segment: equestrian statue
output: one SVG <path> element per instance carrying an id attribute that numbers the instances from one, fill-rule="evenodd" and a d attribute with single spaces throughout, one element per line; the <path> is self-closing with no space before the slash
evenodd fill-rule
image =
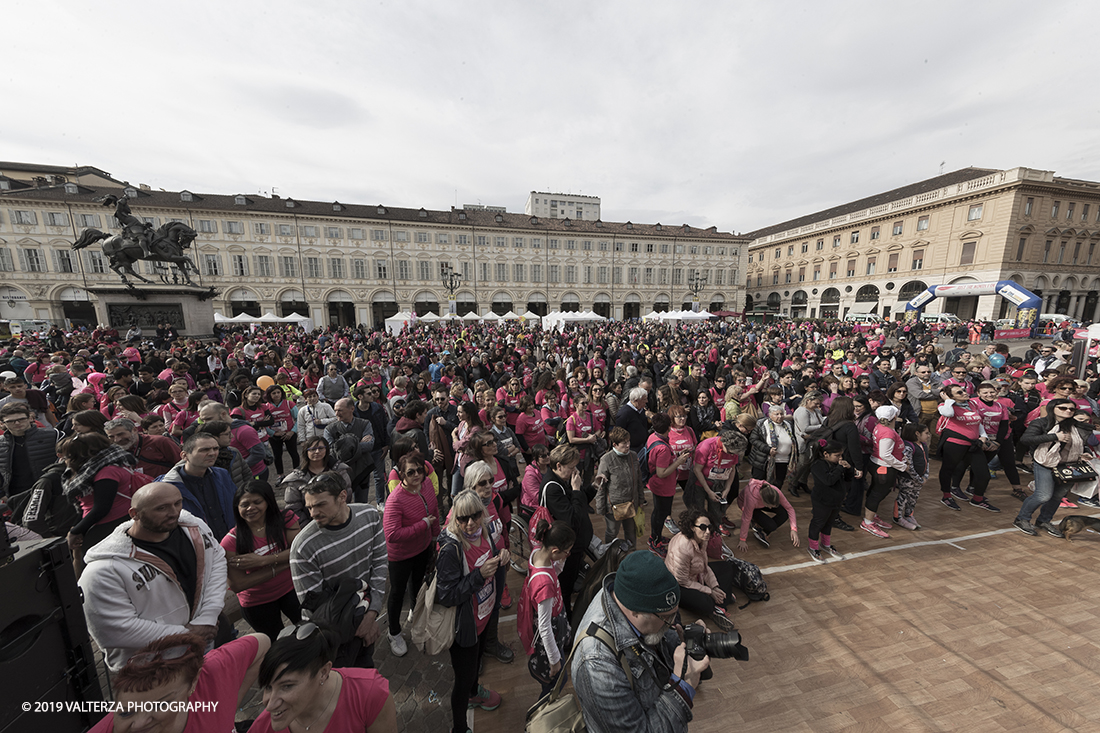
<path id="1" fill-rule="evenodd" d="M 124 195 L 120 198 L 111 193 L 96 200 L 106 206 L 115 206 L 114 216 L 121 230 L 119 234 L 113 235 L 91 228 L 85 229 L 72 247 L 75 251 L 103 240 L 102 249 L 112 270 L 117 273 L 127 287 L 133 288 L 126 275 L 147 283 L 154 284 L 134 270 L 134 264 L 142 260 L 167 264 L 174 267 L 187 285 L 195 285 L 190 276 L 191 271 L 197 272 L 195 265 L 183 251 L 191 246 L 197 235 L 196 230 L 181 222 L 168 222 L 154 230 L 152 225 L 133 215 L 128 204 L 129 197 Z"/>

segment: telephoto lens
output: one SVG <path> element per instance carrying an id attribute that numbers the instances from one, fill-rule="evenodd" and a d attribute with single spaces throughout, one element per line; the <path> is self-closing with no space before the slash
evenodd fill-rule
<path id="1" fill-rule="evenodd" d="M 684 627 L 684 640 L 688 654 L 697 661 L 706 656 L 719 659 L 733 658 L 742 661 L 747 661 L 749 657 L 748 650 L 741 642 L 740 634 L 736 632 L 724 633 L 709 633 L 703 626 L 695 624 Z"/>

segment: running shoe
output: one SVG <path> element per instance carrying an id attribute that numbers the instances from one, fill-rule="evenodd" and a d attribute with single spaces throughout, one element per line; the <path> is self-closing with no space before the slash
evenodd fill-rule
<path id="1" fill-rule="evenodd" d="M 1011 492 L 1011 496 L 1016 499 L 1020 501 L 1024 501 L 1028 498 L 1028 494 L 1021 488 L 1013 488 Z"/>
<path id="2" fill-rule="evenodd" d="M 664 528 L 672 534 L 674 535 L 679 533 L 680 529 L 676 523 L 670 517 L 665 520 L 664 524 Z"/>
<path id="3" fill-rule="evenodd" d="M 767 536 L 760 527 L 756 526 L 751 527 L 753 535 L 756 539 L 762 546 L 766 548 L 771 547 L 767 539 Z"/>
<path id="4" fill-rule="evenodd" d="M 731 529 L 736 527 L 735 523 L 727 517 L 723 516 L 720 521 L 720 525 Z"/>
<path id="5" fill-rule="evenodd" d="M 497 709 L 501 703 L 501 696 L 497 692 L 490 690 L 479 684 L 477 694 L 469 698 L 468 704 L 468 708 L 472 708 L 479 707 L 484 710 L 489 711 Z"/>
<path id="6" fill-rule="evenodd" d="M 833 523 L 833 527 L 840 530 L 850 532 L 855 531 L 855 527 L 854 527 L 841 518 L 838 517 Z"/>
<path id="7" fill-rule="evenodd" d="M 1092 508 L 1100 508 L 1100 502 L 1094 497 L 1086 498 L 1082 498 L 1078 497 L 1076 500 L 1079 505 Z"/>
<path id="8" fill-rule="evenodd" d="M 391 650 L 394 656 L 399 657 L 404 657 L 408 650 L 407 644 L 400 632 L 399 633 L 395 635 L 388 634 Z"/>
<path id="9" fill-rule="evenodd" d="M 884 538 L 890 537 L 887 533 L 874 524 L 865 520 L 860 525 L 861 529 L 877 537 Z"/>
<path id="10" fill-rule="evenodd" d="M 735 627 L 725 608 L 716 604 L 712 614 L 712 618 L 720 630 L 725 633 L 729 633 L 734 631 Z M 732 595 L 726 599 L 732 601 Z"/>
<path id="11" fill-rule="evenodd" d="M 1077 504 L 1071 501 L 1067 498 L 1063 497 L 1060 503 L 1059 508 L 1077 508 Z"/>
<path id="12" fill-rule="evenodd" d="M 876 515 L 872 518 L 873 523 L 881 529 L 886 530 L 891 529 L 891 525 L 880 517 Z"/>
<path id="13" fill-rule="evenodd" d="M 1017 463 L 1016 466 L 1017 470 L 1022 473 L 1031 473 L 1030 467 L 1023 463 Z"/>
<path id="14" fill-rule="evenodd" d="M 999 513 L 1000 509 L 990 503 L 984 498 L 980 501 L 972 499 L 968 502 L 971 506 L 983 509 L 990 512 Z"/>
<path id="15" fill-rule="evenodd" d="M 813 560 L 817 562 L 824 563 L 825 561 L 821 553 L 818 549 L 808 548 L 807 551 L 809 555 Z"/>
<path id="16" fill-rule="evenodd" d="M 1037 536 L 1038 532 L 1029 521 L 1018 518 L 1014 520 L 1013 525 L 1014 526 L 1021 531 L 1031 536 Z"/>
<path id="17" fill-rule="evenodd" d="M 952 497 L 948 496 L 948 497 L 941 498 L 940 502 L 946 507 L 953 510 L 957 511 L 961 511 L 961 508 L 955 501 Z"/>
<path id="18" fill-rule="evenodd" d="M 951 494 L 954 498 L 960 501 L 969 501 L 972 497 L 972 493 L 960 487 L 952 487 Z"/>
<path id="19" fill-rule="evenodd" d="M 834 546 L 830 545 L 821 547 L 821 552 L 831 555 L 834 559 L 843 560 L 844 558 L 843 554 Z"/>
<path id="20" fill-rule="evenodd" d="M 1064 538 L 1064 534 L 1055 525 L 1050 522 L 1040 522 L 1035 525 L 1035 529 L 1040 529 L 1044 531 L 1049 535 L 1056 538 Z"/>
<path id="21" fill-rule="evenodd" d="M 655 554 L 662 558 L 664 558 L 667 554 L 667 545 L 659 541 L 656 541 L 651 537 L 648 542 L 648 549 Z"/>
<path id="22" fill-rule="evenodd" d="M 898 525 L 909 530 L 915 530 L 919 529 L 919 525 L 910 519 L 906 517 L 902 517 L 896 520 Z"/>

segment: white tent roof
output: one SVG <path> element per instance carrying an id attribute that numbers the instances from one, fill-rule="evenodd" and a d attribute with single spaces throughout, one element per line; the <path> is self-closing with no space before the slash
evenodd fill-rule
<path id="1" fill-rule="evenodd" d="M 439 316 L 433 312 L 429 312 L 419 318 L 419 320 L 427 322 L 436 322 L 442 319 Z"/>
<path id="2" fill-rule="evenodd" d="M 660 320 L 662 314 L 655 311 L 651 311 L 651 312 L 647 314 L 642 316 L 642 321 L 653 320 Z"/>
<path id="3" fill-rule="evenodd" d="M 513 310 L 509 310 L 502 318 L 504 320 L 520 320 L 522 317 L 514 312 Z"/>
<path id="4" fill-rule="evenodd" d="M 462 317 L 462 320 L 467 321 L 474 321 L 481 320 L 481 318 L 476 312 L 470 311 L 466 315 Z"/>
<path id="5" fill-rule="evenodd" d="M 282 322 L 282 319 L 269 311 L 257 318 L 251 318 L 250 322 L 273 323 Z"/>
<path id="6" fill-rule="evenodd" d="M 529 310 L 520 317 L 527 321 L 537 322 L 541 323 L 541 317 L 537 314 Z"/>
<path id="7" fill-rule="evenodd" d="M 681 314 L 681 320 L 707 320 L 711 315 L 705 311 L 696 312 L 690 311 L 683 311 Z"/>
<path id="8" fill-rule="evenodd" d="M 482 315 L 482 320 L 489 321 L 498 321 L 502 318 L 490 310 L 483 317 Z"/>
<path id="9" fill-rule="evenodd" d="M 386 319 L 385 320 L 385 327 L 387 332 L 392 335 L 398 335 L 412 318 L 411 314 L 404 312 L 400 312 Z"/>

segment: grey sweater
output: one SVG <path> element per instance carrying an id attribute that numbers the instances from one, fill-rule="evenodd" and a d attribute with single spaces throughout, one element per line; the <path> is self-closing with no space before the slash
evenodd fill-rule
<path id="1" fill-rule="evenodd" d="M 324 580 L 338 580 L 345 577 L 360 580 L 367 586 L 369 609 L 381 615 L 388 573 L 387 552 L 380 514 L 372 505 L 350 504 L 351 520 L 346 526 L 335 530 L 318 526 L 316 521 L 306 525 L 293 541 L 291 548 L 290 564 L 295 591 L 301 602 L 310 591 L 319 590 Z"/>
<path id="2" fill-rule="evenodd" d="M 610 515 L 612 506 L 629 501 L 634 502 L 636 508 L 640 508 L 643 497 L 643 493 L 638 466 L 638 454 L 630 450 L 626 456 L 618 456 L 613 449 L 609 449 L 601 458 L 596 471 L 596 476 L 608 476 L 609 482 L 599 489 L 595 498 L 595 510 L 602 515 Z"/>

